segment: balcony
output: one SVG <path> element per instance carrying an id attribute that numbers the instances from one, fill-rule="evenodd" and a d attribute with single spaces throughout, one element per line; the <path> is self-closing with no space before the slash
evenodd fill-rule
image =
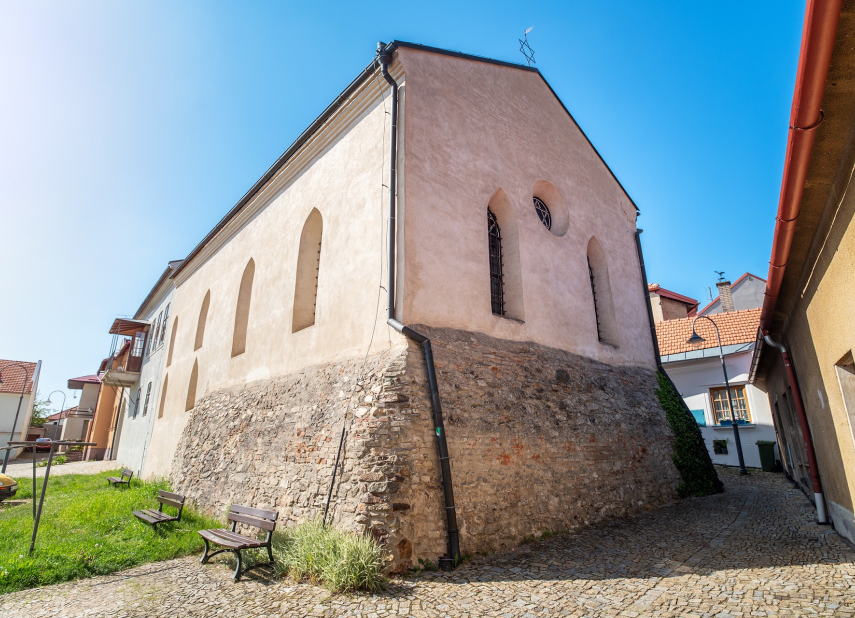
<path id="1" fill-rule="evenodd" d="M 102 383 L 111 386 L 129 388 L 133 386 L 138 382 L 142 364 L 147 334 L 150 325 L 147 321 L 117 318 L 109 331 L 110 334 L 126 338 L 120 349 L 106 361 L 106 371 L 101 378 Z"/>

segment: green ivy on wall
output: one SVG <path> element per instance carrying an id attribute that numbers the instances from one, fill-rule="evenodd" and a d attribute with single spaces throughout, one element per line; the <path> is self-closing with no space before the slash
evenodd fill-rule
<path id="1" fill-rule="evenodd" d="M 656 392 L 661 405 L 666 413 L 666 417 L 675 435 L 673 461 L 681 476 L 683 482 L 678 486 L 677 491 L 681 497 L 702 496 L 723 492 L 723 486 L 713 466 L 696 421 L 669 379 L 661 372 L 657 372 L 659 387 Z"/>

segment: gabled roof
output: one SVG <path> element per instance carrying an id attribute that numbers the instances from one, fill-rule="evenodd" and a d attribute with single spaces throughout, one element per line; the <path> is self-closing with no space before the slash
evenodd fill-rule
<path id="1" fill-rule="evenodd" d="M 0 383 L 0 393 L 21 393 L 24 386 L 24 394 L 32 393 L 33 376 L 38 363 L 33 362 L 9 360 L 4 360 L 0 359 L 0 368 L 2 383 Z M 20 365 L 21 367 L 15 366 L 5 369 L 10 365 Z M 26 369 L 26 385 L 24 384 L 25 374 Z"/>
<path id="2" fill-rule="evenodd" d="M 83 388 L 84 384 L 100 384 L 100 378 L 96 375 L 91 375 L 74 378 L 68 380 L 68 388 L 72 390 L 79 390 Z"/>
<path id="3" fill-rule="evenodd" d="M 676 320 L 667 320 L 656 323 L 656 330 L 659 349 L 662 356 L 710 348 L 718 347 L 718 342 L 713 325 L 706 319 L 698 319 L 695 325 L 698 334 L 706 340 L 698 349 L 686 343 L 692 334 L 692 324 L 696 318 L 690 317 Z M 715 314 L 707 316 L 714 321 L 720 332 L 722 345 L 724 346 L 754 342 L 758 332 L 761 308 Z"/>
<path id="4" fill-rule="evenodd" d="M 688 316 L 693 317 L 696 313 L 699 302 L 695 299 L 691 298 L 661 287 L 658 283 L 648 284 L 648 292 L 655 293 L 662 297 L 670 299 L 687 305 L 687 312 Z"/>
<path id="5" fill-rule="evenodd" d="M 377 60 L 376 56 L 369 64 L 321 114 L 311 123 L 248 191 L 238 201 L 190 253 L 186 258 L 177 265 L 169 276 L 174 277 L 190 263 L 217 235 L 264 187 L 301 149 L 366 82 L 375 78 Z M 540 76 L 607 170 L 638 212 L 638 207 L 578 123 L 538 69 L 534 67 L 418 44 L 394 40 L 385 48 L 392 52 L 401 47 L 408 48 L 532 72 Z"/>
<path id="6" fill-rule="evenodd" d="M 46 417 L 45 421 L 56 421 L 68 417 L 72 413 L 77 411 L 78 407 L 74 405 L 74 407 L 59 412 Z"/>
<path id="7" fill-rule="evenodd" d="M 731 289 L 735 287 L 746 278 L 750 276 L 766 284 L 766 280 L 751 273 L 746 272 L 731 285 Z M 720 294 L 712 300 L 703 308 L 698 311 L 699 314 L 702 314 L 710 308 L 717 302 L 720 301 Z"/>

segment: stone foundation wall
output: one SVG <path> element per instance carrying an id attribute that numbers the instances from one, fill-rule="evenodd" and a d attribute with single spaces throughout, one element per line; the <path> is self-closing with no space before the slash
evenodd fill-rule
<path id="1" fill-rule="evenodd" d="M 515 546 L 525 537 L 548 531 L 560 531 L 634 513 L 672 501 L 680 478 L 671 461 L 673 437 L 655 395 L 656 380 L 653 370 L 611 366 L 543 346 L 500 340 L 476 333 L 416 326 L 432 339 L 449 446 L 462 552 L 467 553 Z M 221 516 L 231 502 L 278 509 L 285 525 L 319 515 L 323 510 L 345 410 L 350 400 L 343 471 L 333 493 L 333 520 L 341 527 L 372 534 L 390 549 L 390 570 L 402 570 L 424 558 L 434 561 L 446 552 L 444 503 L 422 350 L 413 343 L 370 357 L 361 382 L 353 389 L 362 359 L 313 367 L 296 374 L 210 393 L 198 401 L 178 446 L 172 469 L 172 485 L 204 508 Z"/>

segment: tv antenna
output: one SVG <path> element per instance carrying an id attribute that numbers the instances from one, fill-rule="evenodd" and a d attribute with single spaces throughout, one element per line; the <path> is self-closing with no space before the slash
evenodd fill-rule
<path id="1" fill-rule="evenodd" d="M 534 27 L 533 26 L 524 31 L 524 39 L 519 39 L 520 46 L 520 50 L 526 59 L 528 67 L 533 63 L 537 64 L 534 58 L 535 52 L 530 46 L 527 40 L 527 35 L 532 31 Z"/>
<path id="2" fill-rule="evenodd" d="M 714 272 L 719 276 L 718 281 L 718 282 L 722 282 L 726 279 L 723 276 L 725 272 L 726 271 L 712 271 Z"/>

